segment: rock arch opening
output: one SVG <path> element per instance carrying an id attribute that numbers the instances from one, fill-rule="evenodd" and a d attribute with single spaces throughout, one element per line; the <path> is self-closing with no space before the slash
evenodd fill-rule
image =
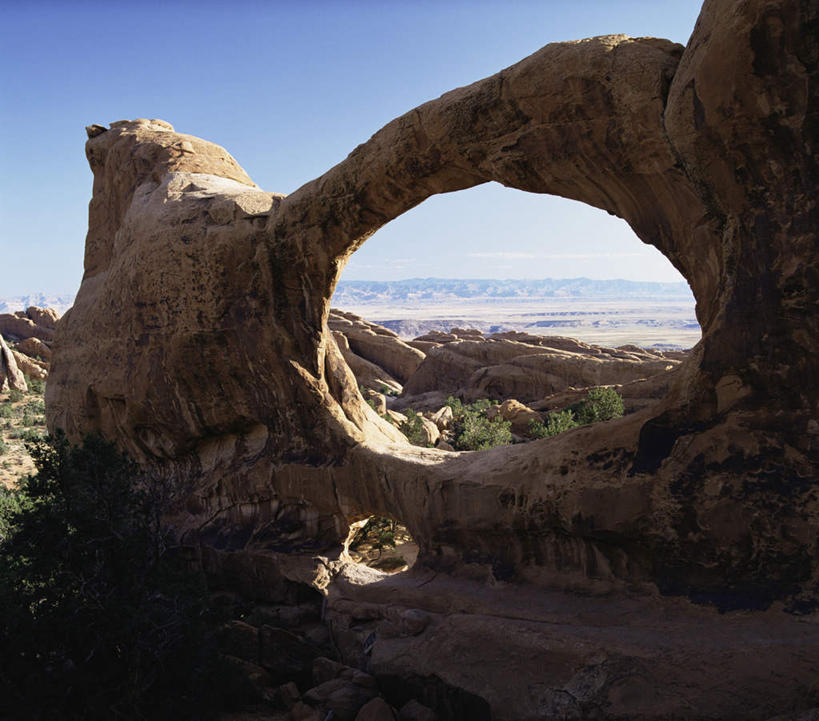
<path id="1" fill-rule="evenodd" d="M 391 575 L 409 570 L 417 560 L 419 549 L 417 544 L 404 524 L 389 516 L 375 514 L 350 524 L 350 531 L 344 545 L 344 551 L 348 558 L 354 562 L 377 570 L 383 573 Z"/>
<path id="2" fill-rule="evenodd" d="M 366 403 L 416 445 L 451 450 L 475 450 L 547 437 L 582 424 L 600 386 L 622 395 L 625 414 L 641 410 L 663 399 L 682 360 L 701 337 L 691 289 L 669 260 L 655 248 L 642 242 L 625 222 L 582 203 L 549 195 L 524 193 L 491 182 L 468 190 L 431 197 L 380 230 L 351 256 L 332 297 L 329 327 Z"/>

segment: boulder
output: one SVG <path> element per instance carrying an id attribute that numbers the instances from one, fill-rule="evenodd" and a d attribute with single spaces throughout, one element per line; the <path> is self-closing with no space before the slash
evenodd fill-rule
<path id="1" fill-rule="evenodd" d="M 20 371 L 31 378 L 42 380 L 48 379 L 48 364 L 37 360 L 17 351 L 16 349 L 11 349 L 12 354 Z"/>
<path id="2" fill-rule="evenodd" d="M 385 415 L 387 408 L 385 395 L 370 389 L 366 389 L 363 395 L 366 401 L 372 405 L 373 405 L 375 411 L 380 415 Z"/>
<path id="3" fill-rule="evenodd" d="M 0 314 L 0 335 L 13 340 L 22 340 L 33 337 L 48 342 L 52 341 L 54 337 L 54 329 L 38 325 L 32 320 L 25 315 L 21 316 L 16 314 Z"/>
<path id="4" fill-rule="evenodd" d="M 490 408 L 487 412 L 487 417 L 491 420 L 498 415 L 505 420 L 510 422 L 512 431 L 519 435 L 529 435 L 529 422 L 542 420 L 542 415 L 514 399 L 508 399 L 498 406 Z"/>
<path id="5" fill-rule="evenodd" d="M 25 376 L 19 368 L 17 361 L 17 357 L 14 353 L 6 344 L 2 336 L 0 336 L 0 390 L 14 389 L 26 392 L 28 388 Z"/>
<path id="6" fill-rule="evenodd" d="M 426 446 L 434 446 L 440 437 L 441 433 L 437 425 L 431 420 L 423 416 L 419 416 L 422 424 L 422 430 L 424 437 Z"/>
<path id="7" fill-rule="evenodd" d="M 59 317 L 57 311 L 52 308 L 42 308 L 35 306 L 31 306 L 26 309 L 26 316 L 34 322 L 38 327 L 54 330 Z"/>
<path id="8" fill-rule="evenodd" d="M 30 337 L 22 340 L 16 344 L 16 350 L 30 357 L 47 363 L 51 360 L 52 352 L 50 348 L 46 343 L 39 339 L 34 337 Z"/>
<path id="9" fill-rule="evenodd" d="M 442 407 L 431 416 L 431 419 L 441 431 L 449 428 L 453 421 L 453 412 L 451 407 L 447 405 Z"/>

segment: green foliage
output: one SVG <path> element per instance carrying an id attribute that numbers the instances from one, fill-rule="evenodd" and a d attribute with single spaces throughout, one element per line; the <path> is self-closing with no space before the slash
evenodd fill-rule
<path id="1" fill-rule="evenodd" d="M 612 388 L 599 387 L 589 390 L 586 398 L 577 411 L 577 418 L 579 423 L 584 425 L 601 421 L 605 421 L 624 416 L 624 403 L 622 397 Z"/>
<path id="2" fill-rule="evenodd" d="M 412 409 L 407 409 L 404 414 L 407 416 L 407 420 L 401 423 L 399 429 L 407 438 L 411 444 L 418 446 L 425 447 L 429 446 L 427 435 L 424 428 L 422 417 Z"/>
<path id="3" fill-rule="evenodd" d="M 30 393 L 38 395 L 43 395 L 45 388 L 45 382 L 40 379 L 33 378 L 26 376 L 27 383 Z"/>
<path id="4" fill-rule="evenodd" d="M 15 488 L 7 488 L 0 485 L 0 543 L 1 545 L 9 534 L 13 520 L 19 516 L 24 510 L 28 502 L 27 497 L 19 490 Z"/>
<path id="5" fill-rule="evenodd" d="M 386 396 L 396 396 L 400 395 L 398 391 L 392 388 L 391 388 L 384 384 L 381 384 L 379 391 L 380 393 Z"/>
<path id="6" fill-rule="evenodd" d="M 13 431 L 9 434 L 9 438 L 16 439 L 20 439 L 27 443 L 37 442 L 43 439 L 43 435 L 35 430 L 25 428 L 27 429 L 18 429 Z"/>
<path id="7" fill-rule="evenodd" d="M 459 399 L 449 395 L 445 404 L 451 408 L 453 413 L 453 418 L 457 419 L 458 418 L 463 416 L 464 410 L 464 406 L 463 402 Z"/>
<path id="8" fill-rule="evenodd" d="M 396 525 L 395 521 L 387 517 L 373 516 L 360 528 L 351 542 L 350 547 L 354 551 L 362 544 L 366 542 L 370 542 L 374 548 L 379 549 L 396 546 Z"/>
<path id="9" fill-rule="evenodd" d="M 624 415 L 624 403 L 622 398 L 613 388 L 594 388 L 589 390 L 585 399 L 579 403 L 557 412 L 553 412 L 548 415 L 545 423 L 540 421 L 532 420 L 529 424 L 529 432 L 532 437 L 537 439 L 550 437 L 579 426 L 620 417 Z"/>
<path id="10" fill-rule="evenodd" d="M 579 426 L 571 409 L 565 409 L 561 411 L 548 414 L 547 418 L 545 423 L 541 421 L 533 420 L 529 422 L 529 431 L 531 436 L 536 439 L 552 437 L 562 432 Z"/>
<path id="11" fill-rule="evenodd" d="M 0 418 L 12 418 L 14 415 L 14 410 L 10 402 L 7 402 L 0 405 Z"/>
<path id="12" fill-rule="evenodd" d="M 378 406 L 376 402 L 373 398 L 370 398 L 366 399 L 367 404 L 375 411 L 378 412 Z"/>
<path id="13" fill-rule="evenodd" d="M 458 450 L 482 450 L 501 445 L 507 445 L 512 442 L 511 423 L 498 417 L 490 421 L 486 416 L 486 411 L 495 404 L 487 399 L 480 399 L 470 404 L 465 404 L 459 399 L 450 396 L 445 403 L 452 409 L 453 416 L 454 447 Z"/>
<path id="14" fill-rule="evenodd" d="M 89 436 L 81 446 L 71 448 L 63 435 L 27 443 L 38 472 L 24 480 L 18 491 L 4 491 L 0 498 L 0 662 L 0 716 L 9 718 L 112 719 L 165 719 L 206 718 L 217 705 L 213 698 L 218 692 L 210 670 L 216 653 L 207 631 L 208 612 L 202 584 L 192 578 L 178 554 L 173 553 L 159 520 L 168 495 L 163 485 L 139 474 L 136 467 L 110 444 Z"/>
<path id="15" fill-rule="evenodd" d="M 512 442 L 511 423 L 504 420 L 499 416 L 492 420 L 487 419 L 483 411 L 467 407 L 462 417 L 455 427 L 455 441 L 454 445 L 457 450 L 482 450 L 502 445 L 507 445 Z"/>
<path id="16" fill-rule="evenodd" d="M 33 415 L 45 415 L 45 404 L 44 400 L 40 399 L 34 399 L 28 401 L 25 406 L 24 410 L 29 413 Z"/>
<path id="17" fill-rule="evenodd" d="M 0 438 L 0 456 L 5 455 L 8 451 L 8 446 L 5 442 L 5 441 L 1 436 Z"/>
<path id="18" fill-rule="evenodd" d="M 12 404 L 18 402 L 23 399 L 23 392 L 17 389 L 9 389 L 9 400 Z"/>

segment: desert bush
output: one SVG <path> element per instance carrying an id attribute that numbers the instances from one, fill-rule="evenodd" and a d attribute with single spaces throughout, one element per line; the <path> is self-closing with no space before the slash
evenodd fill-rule
<path id="1" fill-rule="evenodd" d="M 579 426 L 620 417 L 624 415 L 624 403 L 621 395 L 611 388 L 594 388 L 589 390 L 584 400 L 560 411 L 550 413 L 545 422 L 533 420 L 529 422 L 529 432 L 532 437 L 537 439 L 550 437 Z"/>
<path id="2" fill-rule="evenodd" d="M 14 410 L 10 402 L 7 402 L 0 405 L 0 418 L 12 418 L 14 415 Z"/>
<path id="3" fill-rule="evenodd" d="M 429 445 L 421 416 L 412 409 L 407 409 L 404 414 L 408 419 L 400 424 L 399 429 L 406 436 L 410 443 L 417 446 L 426 447 Z"/>
<path id="4" fill-rule="evenodd" d="M 8 451 L 8 446 L 3 438 L 0 438 L 0 456 L 5 455 Z"/>
<path id="5" fill-rule="evenodd" d="M 27 383 L 28 387 L 30 393 L 37 395 L 43 395 L 45 388 L 45 382 L 40 379 L 33 378 L 26 376 Z"/>
<path id="6" fill-rule="evenodd" d="M 31 428 L 25 428 L 19 429 L 19 428 L 9 433 L 9 438 L 22 440 L 27 443 L 36 442 L 43 439 L 44 435 Z"/>
<path id="7" fill-rule="evenodd" d="M 609 420 L 624 416 L 624 402 L 622 396 L 612 388 L 601 387 L 588 390 L 586 398 L 578 408 L 577 413 L 577 419 L 580 424 L 586 424 Z"/>
<path id="8" fill-rule="evenodd" d="M 24 480 L 18 490 L 0 494 L 0 628 L 0 708 L 9 718 L 114 719 L 163 719 L 208 718 L 219 705 L 214 673 L 215 643 L 209 631 L 209 615 L 202 582 L 192 576 L 168 546 L 168 536 L 158 522 L 167 497 L 164 487 L 139 474 L 137 468 L 110 444 L 89 436 L 81 446 L 71 448 L 63 435 L 26 444 L 38 471 Z"/>
<path id="9" fill-rule="evenodd" d="M 350 544 L 351 550 L 356 550 L 365 542 L 371 542 L 374 548 L 381 549 L 396 546 L 396 522 L 388 517 L 372 516 L 357 532 Z"/>
<path id="10" fill-rule="evenodd" d="M 529 432 L 532 437 L 537 439 L 542 438 L 552 437 L 562 432 L 579 426 L 571 409 L 565 409 L 561 411 L 549 413 L 545 422 L 534 420 L 530 421 L 529 426 Z"/>
<path id="11" fill-rule="evenodd" d="M 18 402 L 23 399 L 23 392 L 17 389 L 9 389 L 9 400 L 12 404 Z"/>
<path id="12" fill-rule="evenodd" d="M 44 400 L 40 399 L 34 399 L 28 401 L 25 406 L 25 410 L 34 415 L 45 415 L 45 404 Z"/>
<path id="13" fill-rule="evenodd" d="M 506 445 L 512 443 L 511 423 L 498 417 L 490 421 L 486 416 L 486 411 L 495 404 L 488 399 L 480 399 L 470 404 L 465 404 L 459 399 L 450 396 L 446 403 L 453 411 L 453 419 L 454 447 L 458 450 L 483 450 L 501 445 Z"/>
<path id="14" fill-rule="evenodd" d="M 466 409 L 462 418 L 455 426 L 455 450 L 483 450 L 497 446 L 510 444 L 512 442 L 511 423 L 498 417 L 490 421 L 482 411 Z"/>

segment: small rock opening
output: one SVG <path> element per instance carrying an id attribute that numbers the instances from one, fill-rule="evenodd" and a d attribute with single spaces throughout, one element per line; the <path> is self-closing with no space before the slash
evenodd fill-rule
<path id="1" fill-rule="evenodd" d="M 345 551 L 351 560 L 387 574 L 396 574 L 409 570 L 414 564 L 418 555 L 418 546 L 404 524 L 388 516 L 374 515 L 350 524 L 350 530 L 345 546 Z"/>

